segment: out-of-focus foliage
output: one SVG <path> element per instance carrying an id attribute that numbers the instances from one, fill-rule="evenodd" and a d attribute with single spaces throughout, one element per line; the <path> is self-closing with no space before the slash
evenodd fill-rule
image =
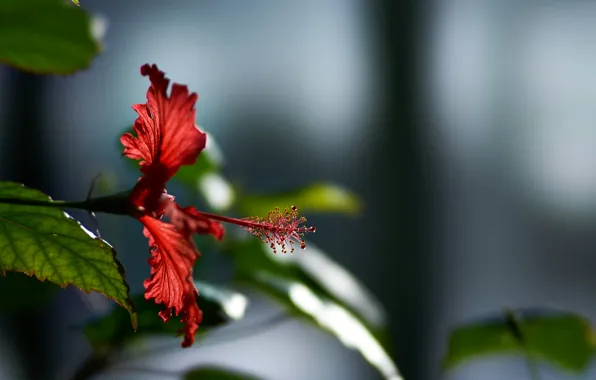
<path id="1" fill-rule="evenodd" d="M 451 334 L 444 362 L 445 369 L 451 369 L 473 359 L 491 355 L 521 355 L 547 362 L 565 370 L 578 373 L 585 370 L 591 359 L 594 352 L 594 343 L 592 337 L 592 331 L 588 320 L 578 315 L 564 312 L 542 311 L 520 311 L 514 314 L 508 310 L 501 317 L 493 318 L 471 323 L 455 329 Z"/>
<path id="2" fill-rule="evenodd" d="M 154 334 L 164 334 L 175 335 L 183 326 L 180 320 L 174 319 L 165 324 L 157 314 L 163 309 L 163 305 L 157 305 L 152 301 L 146 301 L 143 295 L 132 297 L 137 307 L 139 328 L 136 333 L 126 328 L 126 315 L 121 308 L 116 308 L 110 313 L 87 324 L 84 329 L 85 334 L 96 351 L 101 352 L 120 347 L 131 340 Z M 205 333 L 211 328 L 222 325 L 230 321 L 239 319 L 243 317 L 247 304 L 246 298 L 240 293 L 203 282 L 194 282 L 200 293 L 197 299 L 198 304 L 203 312 L 203 320 L 197 334 Z"/>
<path id="3" fill-rule="evenodd" d="M 265 215 L 274 208 L 281 205 L 295 205 L 303 213 L 325 213 L 356 214 L 361 208 L 361 204 L 357 196 L 348 190 L 338 185 L 327 183 L 314 183 L 303 188 L 278 194 L 246 195 L 239 199 L 239 208 L 242 213 L 248 215 Z"/>
<path id="4" fill-rule="evenodd" d="M 245 373 L 224 368 L 214 367 L 203 367 L 201 368 L 193 369 L 184 375 L 183 379 L 186 380 L 253 380 L 259 380 L 259 378 Z"/>
<path id="5" fill-rule="evenodd" d="M 100 52 L 100 46 L 92 34 L 91 20 L 89 16 L 83 9 L 72 4 L 61 0 L 1 0 L 0 8 L 0 61 L 23 70 L 41 74 L 69 74 L 89 66 L 94 56 Z"/>
<path id="6" fill-rule="evenodd" d="M 387 378 L 394 378 L 398 371 L 388 352 L 384 311 L 369 292 L 348 272 L 317 249 L 308 250 L 291 255 L 273 254 L 268 246 L 255 239 L 246 239 L 226 246 L 225 252 L 232 258 L 235 266 L 236 280 L 240 284 L 247 285 L 259 290 L 281 303 L 290 312 L 320 327 L 336 336 L 345 346 L 357 350 Z"/>

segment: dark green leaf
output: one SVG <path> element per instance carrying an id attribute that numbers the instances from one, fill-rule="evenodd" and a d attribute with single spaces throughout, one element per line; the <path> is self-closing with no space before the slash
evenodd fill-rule
<path id="1" fill-rule="evenodd" d="M 287 255 L 273 254 L 269 248 L 258 240 L 252 238 L 229 245 L 224 250 L 232 257 L 236 271 L 236 280 L 240 282 L 254 287 L 273 297 L 292 312 L 313 322 L 334 334 L 347 346 L 356 349 L 384 375 L 388 378 L 397 374 L 397 369 L 389 356 L 386 336 L 385 313 L 373 295 L 350 274 L 313 245 L 308 243 L 306 250 Z"/>
<path id="2" fill-rule="evenodd" d="M 214 367 L 205 367 L 201 368 L 198 368 L 190 371 L 185 374 L 183 379 L 186 380 L 259 380 L 259 378 L 248 374 L 230 370 L 230 369 Z"/>
<path id="3" fill-rule="evenodd" d="M 521 355 L 528 355 L 533 358 L 542 360 L 566 370 L 577 372 L 585 370 L 593 354 L 594 348 L 592 342 L 590 325 L 589 321 L 580 316 L 569 313 L 555 312 L 523 316 L 519 317 L 514 329 L 507 314 L 497 320 L 485 321 L 467 325 L 455 329 L 451 334 L 444 363 L 445 369 L 451 369 L 467 361 L 483 356 L 508 354 Z"/>
<path id="4" fill-rule="evenodd" d="M 94 236 L 66 213 L 57 208 L 41 206 L 30 206 L 0 203 L 0 269 L 34 275 L 42 281 L 47 280 L 64 287 L 71 284 L 87 292 L 96 291 L 115 301 L 127 309 L 135 325 L 134 305 L 129 297 L 129 288 L 124 279 L 124 270 L 116 257 L 116 253 L 108 243 Z M 37 201 L 47 201 L 49 197 L 38 191 L 13 182 L 0 182 L 0 198 L 16 198 Z"/>
<path id="5" fill-rule="evenodd" d="M 68 74 L 89 66 L 93 57 L 101 51 L 98 42 L 92 37 L 90 18 L 83 9 L 61 0 L 2 0 L 0 4 L 0 61 L 20 69 L 37 73 Z"/>
<path id="6" fill-rule="evenodd" d="M 146 301 L 143 295 L 132 297 L 136 305 L 139 317 L 139 327 L 136 333 L 122 327 L 126 319 L 126 314 L 120 309 L 115 309 L 109 314 L 87 324 L 84 330 L 85 334 L 94 348 L 100 350 L 121 346 L 131 340 L 150 334 L 164 334 L 175 335 L 183 326 L 178 318 L 172 318 L 165 324 L 157 314 L 163 309 L 163 305 L 157 305 L 152 301 Z M 197 299 L 199 306 L 203 312 L 203 321 L 197 333 L 203 333 L 214 327 L 218 326 L 230 321 L 243 318 L 248 300 L 241 294 L 202 282 L 195 282 L 200 294 Z"/>
<path id="7" fill-rule="evenodd" d="M 351 192 L 337 185 L 326 183 L 316 183 L 304 188 L 279 194 L 264 194 L 243 196 L 239 201 L 239 206 L 242 213 L 246 215 L 255 215 L 260 216 L 265 215 L 276 207 L 283 208 L 293 205 L 297 206 L 301 213 L 328 213 L 355 214 L 359 212 L 361 208 L 360 202 L 357 196 Z"/>

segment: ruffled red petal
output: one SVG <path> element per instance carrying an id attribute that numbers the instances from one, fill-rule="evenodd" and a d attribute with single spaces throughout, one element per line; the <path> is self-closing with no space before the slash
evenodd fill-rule
<path id="1" fill-rule="evenodd" d="M 185 337 L 182 347 L 189 347 L 194 341 L 194 335 L 202 319 L 202 313 L 199 308 L 196 299 L 198 294 L 193 281 L 192 273 L 195 262 L 200 254 L 191 239 L 180 234 L 173 225 L 165 223 L 155 218 L 148 216 L 143 216 L 138 219 L 145 225 L 144 234 L 149 240 L 152 256 L 148 261 L 151 266 L 151 276 L 144 282 L 146 299 L 154 299 L 156 304 L 163 303 L 166 309 L 160 312 L 160 317 L 166 322 L 174 313 L 177 317 L 181 312 L 183 314 L 182 321 L 185 326 L 183 330 Z"/>
<path id="2" fill-rule="evenodd" d="M 184 334 L 184 339 L 182 343 L 182 347 L 190 347 L 194 342 L 194 337 L 197 330 L 202 320 L 203 314 L 196 301 L 196 297 L 199 295 L 196 289 L 194 294 L 185 295 L 184 304 L 184 314 L 181 320 L 185 327 L 178 332 Z"/>
<path id="3" fill-rule="evenodd" d="M 170 221 L 175 228 L 185 236 L 190 236 L 193 234 L 209 234 L 220 240 L 224 237 L 224 229 L 221 223 L 210 219 L 191 206 L 183 208 L 173 201 L 169 200 L 165 201 L 164 213 L 170 220 Z"/>
<path id="4" fill-rule="evenodd" d="M 132 107 L 139 115 L 133 127 L 137 135 L 136 137 L 129 133 L 124 134 L 120 139 L 125 148 L 123 154 L 132 159 L 141 160 L 141 170 L 147 177 L 153 177 L 152 182 L 159 182 L 162 186 L 179 170 L 180 166 L 194 164 L 199 153 L 204 149 L 206 142 L 206 135 L 195 126 L 195 104 L 198 98 L 197 93 L 189 93 L 187 86 L 174 83 L 169 97 L 167 93 L 169 81 L 156 65 L 144 65 L 141 69 L 141 74 L 150 78 L 151 85 L 147 93 L 147 104 L 137 104 Z"/>

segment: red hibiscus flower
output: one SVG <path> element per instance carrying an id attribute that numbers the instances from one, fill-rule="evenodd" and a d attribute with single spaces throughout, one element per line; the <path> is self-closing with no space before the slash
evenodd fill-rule
<path id="1" fill-rule="evenodd" d="M 182 316 L 184 339 L 181 346 L 188 347 L 194 343 L 194 335 L 202 319 L 202 313 L 196 302 L 198 292 L 193 283 L 193 267 L 200 254 L 192 238 L 193 234 L 209 234 L 221 240 L 225 232 L 220 222 L 232 223 L 240 226 L 269 244 L 274 250 L 279 244 L 284 252 L 288 249 L 293 250 L 293 244 L 297 242 L 304 248 L 303 235 L 307 232 L 314 232 L 314 228 L 301 226 L 307 220 L 298 217 L 297 210 L 293 207 L 282 212 L 277 209 L 264 218 L 237 219 L 201 212 L 192 207 L 180 207 L 165 190 L 166 182 L 173 177 L 182 165 L 193 165 L 206 144 L 206 134 L 200 131 L 195 124 L 195 104 L 198 98 L 197 93 L 189 93 L 187 86 L 173 83 L 170 95 L 167 94 L 169 81 L 156 65 L 143 65 L 140 74 L 149 77 L 151 84 L 147 93 L 147 104 L 134 104 L 133 108 L 139 115 L 134 124 L 135 136 L 127 132 L 119 139 L 125 148 L 123 155 L 139 161 L 142 175 L 130 194 L 130 201 L 134 207 L 134 215 L 144 226 L 144 235 L 149 239 L 151 275 L 145 282 L 145 298 L 166 306 L 159 314 L 165 323 L 173 314 Z M 169 223 L 162 220 L 165 215 Z"/>

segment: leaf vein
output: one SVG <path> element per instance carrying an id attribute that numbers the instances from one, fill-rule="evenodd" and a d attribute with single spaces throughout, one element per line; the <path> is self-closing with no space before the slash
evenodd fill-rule
<path id="1" fill-rule="evenodd" d="M 113 282 L 121 280 L 105 274 L 96 266 L 95 261 L 104 264 L 107 262 L 92 259 L 76 254 L 74 250 L 67 246 L 52 238 L 52 234 L 48 233 L 40 232 L 34 230 L 29 227 L 17 222 L 0 217 L 0 221 L 4 221 L 15 225 L 33 235 L 38 242 L 40 246 L 42 246 L 37 235 L 44 237 L 50 241 L 63 248 L 74 256 L 79 258 L 89 264 L 99 276 L 96 276 L 104 286 L 109 285 L 111 289 L 119 294 L 118 285 L 120 284 Z M 89 287 L 83 277 L 79 267 L 75 265 L 81 277 L 81 282 L 83 282 L 85 287 Z M 61 282 L 65 281 L 62 276 L 57 274 Z M 44 255 L 47 261 L 51 261 L 44 252 Z M 67 238 L 71 238 L 69 235 L 61 235 Z M 104 281 L 109 279 L 109 284 Z M 15 250 L 15 257 L 17 255 Z M 5 214 L 1 215 L 5 217 Z M 79 240 L 78 238 L 73 240 Z M 54 268 L 55 271 L 55 267 L 51 264 Z M 39 214 L 31 213 L 37 215 Z"/>

